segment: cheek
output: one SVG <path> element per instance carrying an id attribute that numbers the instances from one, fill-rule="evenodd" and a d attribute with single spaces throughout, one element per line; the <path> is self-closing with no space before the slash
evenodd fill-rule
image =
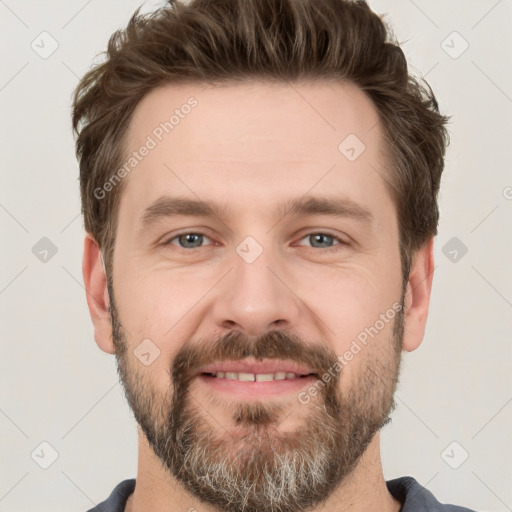
<path id="1" fill-rule="evenodd" d="M 152 336 L 161 336 L 167 330 L 171 328 L 183 305 L 189 303 L 188 298 L 194 296 L 194 286 L 190 286 L 190 280 L 181 279 L 178 273 L 174 270 L 144 269 L 135 265 L 121 267 L 120 264 L 115 283 L 115 296 L 119 311 L 126 329 L 132 333 L 148 337 Z"/>
<path id="2" fill-rule="evenodd" d="M 151 376 L 151 385 L 159 389 L 166 389 L 169 385 L 172 362 L 183 343 L 191 338 L 202 317 L 197 313 L 202 311 L 202 303 L 197 301 L 211 288 L 211 282 L 204 276 L 184 278 L 171 270 L 155 270 L 136 273 L 135 269 L 125 270 L 127 276 L 115 290 L 116 301 L 121 321 L 126 332 L 128 347 L 128 355 L 134 362 L 138 371 Z"/>
<path id="3" fill-rule="evenodd" d="M 379 269 L 377 265 L 367 266 L 353 264 L 336 267 L 320 267 L 306 275 L 296 277 L 296 283 L 297 295 L 334 331 L 329 334 L 335 337 L 338 343 L 348 343 L 366 328 L 373 326 L 387 311 L 389 316 L 393 314 L 396 303 L 400 296 L 400 284 L 395 280 L 394 284 L 386 282 L 386 269 Z M 388 269 L 387 274 L 393 273 Z"/>
<path id="4" fill-rule="evenodd" d="M 388 389 L 392 382 L 395 371 L 397 355 L 396 341 L 394 337 L 393 330 L 397 312 L 392 308 L 386 314 L 362 329 L 346 343 L 339 343 L 335 350 L 338 355 L 338 359 L 342 368 L 341 386 L 346 390 L 353 389 L 355 393 L 362 393 L 363 387 L 368 393 L 372 389 L 382 391 Z"/>
<path id="5" fill-rule="evenodd" d="M 375 264 L 372 268 L 353 265 L 330 273 L 326 279 L 310 276 L 311 288 L 308 296 L 304 287 L 304 293 L 308 298 L 308 304 L 328 327 L 324 332 L 340 362 L 342 375 L 342 387 L 348 389 L 361 384 L 361 378 L 368 380 L 367 369 L 372 368 L 380 374 L 379 368 L 386 368 L 395 356 L 393 329 L 400 307 L 400 284 L 396 279 L 394 285 L 385 282 L 384 270 L 380 271 Z M 399 268 L 392 270 L 399 276 Z"/>

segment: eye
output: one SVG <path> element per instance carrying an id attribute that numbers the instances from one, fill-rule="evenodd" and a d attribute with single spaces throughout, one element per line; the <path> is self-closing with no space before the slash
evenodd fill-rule
<path id="1" fill-rule="evenodd" d="M 301 240 L 309 239 L 312 248 L 320 249 L 324 252 L 329 252 L 338 250 L 342 246 L 347 246 L 348 243 L 336 236 L 321 232 L 306 234 Z M 179 234 L 163 243 L 164 246 L 171 245 L 175 245 L 182 249 L 196 249 L 204 246 L 203 242 L 206 240 L 212 241 L 208 236 L 200 232 L 188 232 Z M 333 241 L 339 242 L 333 246 Z"/>
<path id="2" fill-rule="evenodd" d="M 337 236 L 331 235 L 327 233 L 318 232 L 316 233 L 309 233 L 300 240 L 308 239 L 311 243 L 313 248 L 317 248 L 322 249 L 326 252 L 334 251 L 338 249 L 338 246 L 345 246 L 349 244 Z M 333 246 L 331 241 L 336 241 L 340 243 Z"/>
<path id="3" fill-rule="evenodd" d="M 202 242 L 206 239 L 212 241 L 205 234 L 198 232 L 186 232 L 178 235 L 170 239 L 163 243 L 163 245 L 176 245 L 183 249 L 193 249 L 198 248 L 202 246 Z"/>

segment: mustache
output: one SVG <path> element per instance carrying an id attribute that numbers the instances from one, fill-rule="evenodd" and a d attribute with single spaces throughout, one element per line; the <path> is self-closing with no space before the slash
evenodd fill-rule
<path id="1" fill-rule="evenodd" d="M 239 331 L 232 331 L 213 340 L 204 339 L 191 343 L 186 343 L 175 356 L 171 372 L 173 381 L 187 386 L 201 368 L 219 361 L 238 361 L 248 358 L 253 358 L 258 361 L 265 359 L 274 360 L 286 360 L 306 366 L 319 377 L 339 362 L 338 357 L 332 349 L 318 342 L 305 342 L 297 335 L 278 330 L 272 330 L 259 337 L 249 337 Z"/>

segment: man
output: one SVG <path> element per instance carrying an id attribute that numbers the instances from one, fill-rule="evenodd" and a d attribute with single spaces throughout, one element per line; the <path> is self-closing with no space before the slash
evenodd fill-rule
<path id="1" fill-rule="evenodd" d="M 448 136 L 432 90 L 409 76 L 404 55 L 387 33 L 382 22 L 363 1 L 327 0 L 193 0 L 188 4 L 173 2 L 149 15 L 134 14 L 126 29 L 111 36 L 106 61 L 88 72 L 76 90 L 73 114 L 86 231 L 83 273 L 96 342 L 103 351 L 115 354 L 122 383 L 139 427 L 138 478 L 124 481 L 93 511 L 170 511 L 229 512 L 468 511 L 441 504 L 411 476 L 384 481 L 379 446 L 379 431 L 390 419 L 402 352 L 415 350 L 423 339 L 433 276 L 433 242 L 438 222 L 437 198 Z"/>

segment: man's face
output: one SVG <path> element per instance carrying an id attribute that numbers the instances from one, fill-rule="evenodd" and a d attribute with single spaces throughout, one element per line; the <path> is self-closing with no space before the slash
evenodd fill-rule
<path id="1" fill-rule="evenodd" d="M 131 121 L 127 140 L 130 154 L 152 139 L 151 148 L 128 175 L 121 198 L 110 295 L 113 333 L 121 378 L 136 418 L 157 457 L 191 493 L 221 510 L 242 511 L 271 510 L 271 504 L 283 512 L 305 508 L 322 502 L 352 470 L 393 407 L 393 394 L 398 376 L 403 328 L 403 292 L 396 211 L 384 181 L 391 179 L 384 168 L 383 137 L 376 110 L 364 94 L 352 85 L 319 82 L 290 85 L 251 84 L 201 87 L 197 85 L 166 86 L 153 91 L 140 102 Z M 177 199 L 209 202 L 217 208 L 216 215 L 191 215 L 191 209 L 170 204 Z M 193 96 L 198 105 L 184 110 L 169 134 L 156 129 Z M 320 203 L 326 199 L 339 210 L 335 216 Z M 293 200 L 300 200 L 303 206 L 289 209 Z"/>

